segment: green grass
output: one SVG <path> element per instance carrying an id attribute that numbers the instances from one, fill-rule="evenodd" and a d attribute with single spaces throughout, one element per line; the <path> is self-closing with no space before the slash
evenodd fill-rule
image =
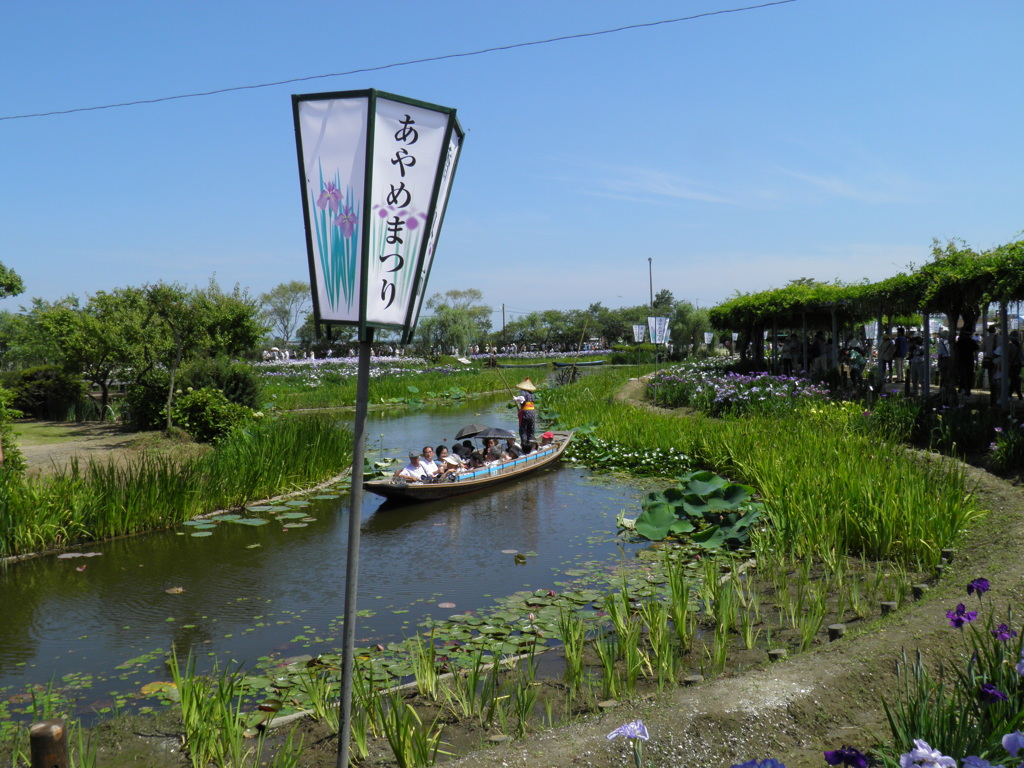
<path id="1" fill-rule="evenodd" d="M 63 425 L 43 424 L 32 422 L 15 422 L 11 426 L 19 445 L 25 446 L 44 445 L 65 442 L 76 439 L 78 435 L 72 427 Z"/>
<path id="2" fill-rule="evenodd" d="M 954 544 L 962 531 L 981 515 L 972 502 L 964 473 L 947 460 L 917 458 L 900 444 L 865 435 L 849 426 L 848 408 L 822 409 L 811 404 L 782 417 L 758 416 L 718 419 L 698 415 L 685 418 L 651 412 L 610 399 L 629 374 L 615 370 L 588 377 L 578 384 L 547 393 L 544 405 L 559 414 L 562 427 L 598 423 L 597 436 L 631 450 L 678 449 L 690 456 L 696 464 L 755 487 L 764 500 L 771 533 L 762 543 L 798 557 L 863 554 L 873 559 L 892 559 L 915 565 L 938 564 L 941 550 Z"/>

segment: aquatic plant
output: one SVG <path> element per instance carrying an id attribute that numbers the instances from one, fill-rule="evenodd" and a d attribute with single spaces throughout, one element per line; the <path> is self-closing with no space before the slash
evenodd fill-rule
<path id="1" fill-rule="evenodd" d="M 688 539 L 702 548 L 715 549 L 723 546 L 735 548 L 749 542 L 749 528 L 761 518 L 763 506 L 751 500 L 754 488 L 729 481 L 709 471 L 690 472 L 678 477 L 678 486 L 659 492 L 650 492 L 642 503 L 643 511 L 632 523 L 632 530 L 649 540 L 660 541 L 671 535 L 677 536 L 688 534 Z"/>

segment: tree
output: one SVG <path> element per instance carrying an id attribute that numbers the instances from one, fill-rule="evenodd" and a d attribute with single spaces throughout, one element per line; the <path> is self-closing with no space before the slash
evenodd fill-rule
<path id="1" fill-rule="evenodd" d="M 655 315 L 662 313 L 670 313 L 675 304 L 675 300 L 671 291 L 667 289 L 662 289 L 655 294 L 652 308 Z"/>
<path id="2" fill-rule="evenodd" d="M 476 289 L 450 290 L 443 294 L 434 294 L 426 303 L 427 310 L 433 312 L 431 316 L 422 318 L 419 324 L 418 335 L 422 342 L 429 348 L 438 347 L 445 353 L 454 348 L 461 353 L 471 344 L 485 339 L 491 328 L 491 307 L 477 303 L 482 300 L 482 292 Z"/>
<path id="3" fill-rule="evenodd" d="M 302 326 L 310 304 L 310 287 L 308 283 L 296 280 L 278 285 L 266 293 L 261 294 L 260 299 L 263 305 L 263 315 L 270 325 L 277 338 L 286 344 L 291 340 L 294 332 Z"/>
<path id="4" fill-rule="evenodd" d="M 684 357 L 696 350 L 704 341 L 704 332 L 710 330 L 710 320 L 706 309 L 698 309 L 688 302 L 681 301 L 676 304 L 670 317 L 670 338 L 675 349 Z"/>
<path id="5" fill-rule="evenodd" d="M 127 366 L 131 358 L 131 350 L 136 325 L 144 315 L 142 294 L 139 290 L 130 288 L 98 293 L 90 298 L 84 307 L 80 307 L 78 298 L 73 295 L 38 310 L 37 317 L 38 325 L 53 339 L 61 354 L 63 368 L 69 373 L 83 376 L 101 390 L 101 420 L 105 420 L 111 384 L 115 374 Z"/>
<path id="6" fill-rule="evenodd" d="M 24 284 L 21 277 L 12 269 L 0 262 L 0 299 L 21 294 L 24 290 Z"/>

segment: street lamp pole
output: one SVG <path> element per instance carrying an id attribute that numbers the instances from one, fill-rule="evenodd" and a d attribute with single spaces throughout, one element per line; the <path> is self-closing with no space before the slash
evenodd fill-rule
<path id="1" fill-rule="evenodd" d="M 648 257 L 649 267 L 650 291 L 650 304 L 653 312 L 654 306 L 653 279 L 652 257 Z"/>

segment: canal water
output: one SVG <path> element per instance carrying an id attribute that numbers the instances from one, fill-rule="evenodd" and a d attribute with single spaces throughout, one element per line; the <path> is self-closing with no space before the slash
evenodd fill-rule
<path id="1" fill-rule="evenodd" d="M 130 696 L 148 682 L 166 679 L 165 654 L 174 646 L 180 654 L 195 651 L 202 667 L 234 661 L 250 666 L 262 657 L 287 657 L 340 650 L 349 508 L 347 495 L 312 499 L 307 507 L 293 507 L 288 516 L 266 514 L 271 523 L 256 527 L 225 522 L 206 532 L 187 527 L 87 546 L 79 552 L 101 554 L 64 560 L 51 556 L 23 562 L 0 574 L 0 702 L 32 685 L 70 686 L 78 690 L 79 712 L 107 706 L 116 693 Z M 615 516 L 624 508 L 635 510 L 646 488 L 564 464 L 484 492 L 437 502 L 397 507 L 366 493 L 362 509 L 357 638 L 360 645 L 400 640 L 413 634 L 420 620 L 491 607 L 497 599 L 522 589 L 549 589 L 583 563 L 608 563 L 632 554 L 615 540 Z M 369 457 L 402 456 L 427 444 L 451 443 L 458 428 L 473 421 L 515 429 L 515 414 L 501 397 L 439 407 L 371 413 L 368 422 Z M 517 563 L 512 551 L 527 555 L 525 564 Z"/>

